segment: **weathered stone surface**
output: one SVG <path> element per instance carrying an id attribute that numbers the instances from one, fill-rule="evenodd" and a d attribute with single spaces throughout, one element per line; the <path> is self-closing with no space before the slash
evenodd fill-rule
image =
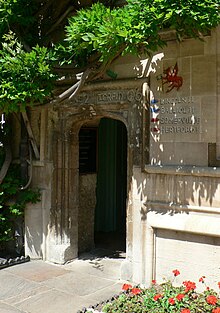
<path id="1" fill-rule="evenodd" d="M 0 309 L 1 313 L 25 313 L 25 311 L 18 309 L 7 304 L 3 303 L 0 301 Z"/>
<path id="2" fill-rule="evenodd" d="M 86 174 L 80 175 L 79 180 L 79 218 L 78 225 L 79 223 L 78 235 L 78 239 L 79 253 L 91 250 L 94 246 L 94 218 L 95 214 L 96 196 L 96 187 L 97 173 L 93 174 Z"/>
<path id="3" fill-rule="evenodd" d="M 34 261 L 13 267 L 8 268 L 0 271 L 0 312 L 9 313 L 21 313 L 25 312 L 34 313 L 41 311 L 45 313 L 65 313 L 76 312 L 84 307 L 88 307 L 91 305 L 95 305 L 98 301 L 105 300 L 120 292 L 123 281 L 120 282 L 118 277 L 122 260 L 118 259 L 98 258 L 90 254 L 83 260 L 75 261 L 63 266 L 51 264 L 47 264 L 41 261 Z M 114 277 L 109 277 L 112 271 Z"/>
<path id="4" fill-rule="evenodd" d="M 37 295 L 39 295 L 46 292 L 50 290 L 51 288 L 46 286 L 42 286 L 40 283 L 36 288 L 26 290 L 25 293 L 19 294 L 17 294 L 10 298 L 5 300 L 8 304 L 16 308 L 18 307 L 18 304 L 23 302 L 24 301 L 28 300 Z"/>
<path id="5" fill-rule="evenodd" d="M 82 259 L 75 260 L 75 261 L 70 263 L 70 264 L 65 265 L 65 269 L 73 270 L 78 267 L 83 274 L 88 275 L 88 277 L 92 277 L 90 275 L 108 279 L 114 279 L 117 281 L 120 276 L 120 267 L 124 262 L 124 258 L 104 258 L 106 257 L 100 258 L 95 258 L 90 260 L 90 266 L 88 266 L 87 262 L 85 262 L 84 258 L 90 254 L 84 254 L 82 255 Z"/>
<path id="6" fill-rule="evenodd" d="M 111 66 L 111 70 L 117 73 L 119 79 L 102 81 L 86 85 L 76 99 L 50 108 L 47 117 L 45 138 L 40 130 L 36 129 L 36 135 L 44 152 L 44 157 L 40 163 L 34 165 L 33 187 L 39 185 L 43 191 L 42 203 L 37 204 L 36 210 L 30 206 L 26 213 L 26 243 L 28 254 L 58 263 L 64 263 L 69 259 L 78 257 L 78 251 L 91 244 L 93 240 L 94 205 L 96 201 L 95 188 L 95 179 L 89 187 L 87 182 L 80 182 L 79 171 L 79 145 L 78 134 L 82 125 L 97 125 L 102 117 L 120 120 L 127 128 L 127 233 L 126 254 L 128 267 L 122 268 L 122 273 L 136 282 L 150 283 L 152 278 L 162 276 L 163 269 L 176 267 L 175 254 L 186 251 L 189 245 L 192 255 L 192 259 L 199 263 L 199 246 L 204 254 L 213 254 L 220 258 L 219 244 L 220 194 L 220 172 L 218 167 L 220 155 L 220 26 L 204 42 L 186 39 L 181 43 L 172 40 L 163 51 L 158 51 L 152 58 L 146 57 L 139 59 L 130 56 L 120 59 Z M 209 257 L 204 259 L 204 265 L 200 269 L 212 267 L 216 269 L 216 275 L 220 275 L 219 270 Z M 52 288 L 57 280 L 64 293 L 65 287 L 61 277 L 49 279 Z M 162 243 L 176 251 L 170 259 L 163 247 Z M 143 86 L 148 80 L 150 91 L 144 94 Z M 81 287 L 74 285 L 79 295 L 83 294 Z M 33 116 L 32 127 L 37 128 L 36 120 Z M 71 280 L 66 286 L 71 294 Z M 180 240 L 182 232 L 187 240 Z M 167 234 L 168 229 L 172 231 L 172 236 Z M 85 276 L 84 283 L 90 283 Z M 214 148 L 210 156 L 210 146 Z M 55 296 L 50 292 L 51 299 Z M 90 292 L 95 292 L 92 286 Z M 174 71 L 168 75 L 169 70 Z M 89 194 L 87 198 L 86 189 Z"/>
<path id="7" fill-rule="evenodd" d="M 38 286 L 35 282 L 24 279 L 7 272 L 8 268 L 0 271 L 0 300 L 6 300 L 14 296 L 25 294 L 27 291 L 35 289 Z"/>
<path id="8" fill-rule="evenodd" d="M 58 277 L 54 279 L 51 279 L 46 282 L 46 285 L 52 287 L 50 288 L 55 288 L 55 287 L 64 292 L 80 296 L 84 296 L 88 294 L 93 293 L 102 288 L 110 286 L 112 283 L 111 281 L 102 277 L 103 278 L 96 277 L 96 278 L 91 275 L 85 274 L 84 273 L 72 272 L 64 280 L 63 277 Z"/>
<path id="9" fill-rule="evenodd" d="M 204 275 L 206 278 L 206 285 L 217 290 L 218 286 L 219 268 L 218 256 L 220 255 L 220 238 L 216 238 L 208 236 L 197 234 L 167 230 L 160 229 L 157 233 L 156 240 L 156 252 L 157 256 L 156 261 L 156 266 L 158 266 L 158 270 L 156 276 L 157 281 L 161 281 L 165 277 L 171 280 L 173 275 L 172 268 L 177 268 L 181 270 L 181 275 L 175 279 L 175 283 L 182 284 L 183 278 L 187 280 L 195 281 L 197 286 L 197 291 L 202 291 L 205 289 L 203 284 L 199 282 L 199 278 Z M 163 263 L 163 268 L 158 264 Z M 207 264 L 211 264 L 208 267 Z"/>
<path id="10" fill-rule="evenodd" d="M 17 306 L 19 310 L 23 310 L 24 312 L 39 313 L 39 308 L 43 309 L 44 313 L 55 313 L 63 312 L 67 313 L 70 312 L 75 313 L 84 306 L 89 306 L 91 303 L 91 299 L 82 298 L 75 296 L 70 297 L 69 293 L 63 292 L 59 290 L 49 290 L 49 291 L 42 294 L 37 295 L 31 298 L 26 300 L 21 303 L 17 304 Z"/>
<path id="11" fill-rule="evenodd" d="M 30 262 L 25 265 L 27 266 L 23 266 L 19 265 L 15 267 L 11 268 L 8 268 L 7 271 L 12 274 L 14 274 L 28 280 L 39 282 L 41 282 L 57 277 L 62 276 L 69 273 L 66 269 L 56 266 L 52 266 L 46 263 L 42 263 L 41 261 L 37 261 L 33 262 Z M 37 265 L 37 272 L 36 269 L 36 263 Z"/>

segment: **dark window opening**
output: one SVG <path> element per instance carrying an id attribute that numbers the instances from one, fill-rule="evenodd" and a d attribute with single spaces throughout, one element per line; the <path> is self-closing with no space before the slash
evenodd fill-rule
<path id="1" fill-rule="evenodd" d="M 79 134 L 79 173 L 82 174 L 95 173 L 97 170 L 97 159 L 96 155 L 97 143 L 97 128 L 81 128 Z"/>

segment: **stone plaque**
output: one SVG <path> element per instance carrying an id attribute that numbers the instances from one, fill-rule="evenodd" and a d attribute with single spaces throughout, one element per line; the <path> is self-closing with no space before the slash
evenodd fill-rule
<path id="1" fill-rule="evenodd" d="M 207 144 L 203 142 L 201 134 L 202 134 L 201 108 L 200 97 L 183 96 L 185 97 L 166 98 L 162 98 L 158 100 L 151 100 L 150 128 L 151 132 L 150 147 L 150 164 L 161 165 L 188 165 L 207 166 Z"/>
<path id="2" fill-rule="evenodd" d="M 142 95 L 140 90 L 138 89 L 118 89 L 114 90 L 109 90 L 89 92 L 83 92 L 78 95 L 74 100 L 75 103 L 80 104 L 96 104 L 98 105 L 107 104 L 122 103 L 120 104 L 127 103 L 131 103 L 138 102 L 142 99 Z"/>
<path id="3" fill-rule="evenodd" d="M 157 101 L 153 100 L 150 107 L 151 109 L 151 133 L 156 141 L 185 141 L 183 142 L 192 141 L 197 141 L 201 132 L 201 124 L 200 103 L 199 99 L 195 97 L 177 97 L 175 98 L 162 98 Z"/>

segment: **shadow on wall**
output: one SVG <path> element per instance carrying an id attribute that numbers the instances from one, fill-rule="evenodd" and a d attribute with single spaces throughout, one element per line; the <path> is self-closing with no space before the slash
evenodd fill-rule
<path id="1" fill-rule="evenodd" d="M 141 208 L 141 221 L 147 220 L 147 212 L 154 211 L 158 214 L 164 215 L 167 214 L 173 216 L 177 214 L 186 213 L 189 205 L 198 207 L 205 206 L 218 207 L 218 200 L 217 196 L 219 187 L 218 178 L 203 175 L 202 171 L 195 176 L 189 172 L 184 175 L 184 167 L 182 170 L 183 174 L 170 171 L 169 173 L 152 173 L 141 172 L 141 152 L 144 155 L 149 148 L 153 150 L 151 157 L 156 160 L 152 167 L 161 166 L 163 155 L 162 146 L 159 145 L 160 155 L 157 149 L 153 149 L 163 138 L 157 135 L 150 137 L 150 142 L 143 141 L 144 151 L 140 151 L 142 147 L 142 131 L 141 126 L 146 126 L 146 132 L 148 136 L 152 129 L 157 133 L 156 129 L 160 124 L 159 117 L 151 115 L 150 111 L 158 112 L 159 107 L 157 101 L 163 92 L 162 88 L 163 82 L 161 78 L 157 81 L 157 77 L 163 76 L 163 71 L 169 60 L 163 61 L 164 53 L 159 53 L 151 58 L 140 60 L 140 64 L 134 68 L 138 77 L 144 77 L 148 78 L 150 74 L 154 75 L 152 80 L 151 87 L 155 94 L 152 91 L 149 96 L 150 106 L 146 107 L 146 118 L 150 119 L 147 124 L 143 114 L 143 103 L 139 101 L 134 112 L 129 112 L 132 122 L 130 133 L 132 133 L 132 138 L 130 144 L 134 146 L 133 157 L 133 163 L 138 166 L 132 174 L 133 177 L 132 186 L 135 196 L 143 203 L 158 202 L 157 209 L 150 205 Z M 60 128 L 54 140 L 53 160 L 56 167 L 54 173 L 53 187 L 59 197 L 58 200 L 55 193 L 52 197 L 54 202 L 51 211 L 51 230 L 54 226 L 57 237 L 60 236 L 60 243 L 62 244 L 65 238 L 70 239 L 73 247 L 77 251 L 77 239 L 78 215 L 78 194 L 79 180 L 76 174 L 78 167 L 78 156 L 77 151 L 78 139 L 76 133 L 77 126 L 74 125 L 73 133 L 69 134 L 68 140 L 63 130 L 66 129 L 64 125 L 65 120 L 60 120 Z M 27 217 L 32 223 L 26 232 L 28 249 L 33 252 L 36 256 L 41 257 L 42 242 L 43 240 L 42 235 L 46 236 L 39 225 L 42 225 L 41 217 L 38 210 L 31 208 L 27 213 L 32 215 Z M 184 92 L 188 94 L 191 87 L 187 81 L 188 73 L 183 73 L 183 92 L 175 87 L 169 94 L 165 93 L 163 96 L 169 98 L 176 99 L 177 95 L 182 96 Z M 180 146 L 180 154 L 181 152 L 182 139 L 178 141 L 178 134 L 169 134 L 169 140 L 162 142 L 164 148 L 168 141 L 170 140 L 172 144 L 176 140 Z M 167 165 L 172 165 L 176 152 L 173 144 L 172 149 L 165 152 L 169 155 L 165 158 L 171 162 Z M 198 122 L 199 109 L 196 116 L 192 116 L 192 124 Z M 65 230 L 69 232 L 69 219 L 72 223 L 71 234 L 65 234 Z M 184 136 L 184 151 L 188 150 L 186 139 Z M 145 165 L 149 163 L 149 159 L 147 160 L 143 157 Z M 196 142 L 198 133 L 195 135 L 193 145 Z M 166 208 L 160 207 L 160 203 L 165 204 Z M 206 134 L 209 129 L 207 128 L 202 131 Z M 69 140 L 74 149 L 70 148 L 68 141 Z M 169 61 L 174 65 L 174 58 Z M 136 119 L 141 123 L 137 126 Z M 209 143 L 202 142 L 203 146 Z M 173 105 L 171 113 L 174 114 Z M 201 156 L 194 154 L 195 158 Z M 79 114 L 82 119 L 85 116 Z M 66 255 L 69 255 L 69 251 L 66 251 Z M 79 122 L 83 124 L 83 119 Z M 186 151 L 190 155 L 191 151 Z M 206 153 L 203 158 L 207 158 Z M 72 188 L 70 193 L 68 188 Z M 180 164 L 182 159 L 180 155 Z M 59 155 L 63 152 L 63 156 Z"/>
<path id="2" fill-rule="evenodd" d="M 42 233 L 39 232 L 39 230 L 35 229 L 34 230 L 32 226 L 31 229 L 31 233 L 29 227 L 26 227 L 25 232 L 25 255 L 31 255 L 31 258 L 41 259 L 42 257 Z"/>
<path id="3" fill-rule="evenodd" d="M 218 198 L 219 182 L 217 178 L 205 176 L 201 176 L 177 175 L 175 173 L 163 174 L 156 174 L 144 173 L 142 172 L 137 175 L 134 181 L 137 193 L 143 203 L 148 203 L 148 210 L 141 208 L 142 221 L 146 220 L 147 211 L 155 210 L 150 206 L 151 203 L 157 203 L 157 214 L 167 214 L 171 215 L 183 213 L 187 213 L 188 206 L 202 207 L 200 206 L 210 207 L 210 212 L 212 207 L 217 208 L 219 199 Z M 165 212 L 160 205 L 161 203 L 164 209 L 164 203 L 166 206 Z"/>

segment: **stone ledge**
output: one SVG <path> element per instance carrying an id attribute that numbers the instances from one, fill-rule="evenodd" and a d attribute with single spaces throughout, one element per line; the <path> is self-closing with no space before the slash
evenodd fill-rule
<path id="1" fill-rule="evenodd" d="M 220 208 L 216 207 L 206 206 L 199 206 L 188 204 L 183 204 L 171 202 L 167 202 L 155 201 L 150 200 L 143 203 L 143 207 L 145 207 L 148 209 L 156 209 L 168 211 L 171 210 L 177 212 L 197 212 L 213 214 L 219 214 L 220 216 Z"/>
<path id="2" fill-rule="evenodd" d="M 220 177 L 220 167 L 208 167 L 190 166 L 186 166 L 166 165 L 145 165 L 144 169 L 144 173 L 145 172 L 149 174 L 164 174 L 171 175 L 190 176 L 211 177 Z"/>
<path id="3" fill-rule="evenodd" d="M 208 214 L 201 215 L 201 214 L 190 213 L 184 212 L 184 214 L 181 212 L 170 211 L 168 210 L 160 214 L 156 207 L 151 210 L 145 213 L 145 217 L 146 221 L 144 221 L 148 229 L 164 229 L 176 231 L 180 231 L 184 232 L 197 234 L 209 236 L 220 237 L 219 218 L 213 214 L 208 215 Z"/>

